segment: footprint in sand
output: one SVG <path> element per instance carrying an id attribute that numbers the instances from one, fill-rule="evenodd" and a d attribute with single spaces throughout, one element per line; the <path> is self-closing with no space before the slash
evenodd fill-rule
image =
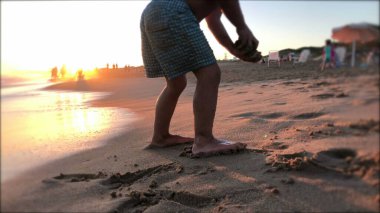
<path id="1" fill-rule="evenodd" d="M 279 150 L 283 150 L 288 148 L 289 146 L 282 143 L 284 142 L 274 142 L 270 144 L 262 147 L 262 148 L 266 150 L 266 149 Z"/>
<path id="2" fill-rule="evenodd" d="M 212 205 L 212 206 L 216 205 L 219 199 L 211 197 L 197 195 L 189 192 L 183 191 L 161 190 L 150 190 L 142 192 L 136 191 L 132 191 L 127 195 L 128 199 L 124 202 L 119 205 L 115 210 L 117 212 L 135 212 L 131 210 L 141 210 L 137 212 L 166 212 L 168 207 L 175 207 L 176 210 L 183 210 L 183 212 L 199 212 L 195 209 L 206 207 Z"/>
<path id="3" fill-rule="evenodd" d="M 275 119 L 283 116 L 285 114 L 280 112 L 274 112 L 276 113 L 272 113 L 261 115 L 260 118 L 267 119 Z"/>
<path id="4" fill-rule="evenodd" d="M 232 117 L 247 118 L 255 116 L 257 113 L 251 112 L 248 112 L 239 114 L 235 115 L 230 116 Z"/>
<path id="5" fill-rule="evenodd" d="M 284 84 L 282 85 L 292 85 L 296 83 L 292 81 L 287 81 L 282 83 Z"/>
<path id="6" fill-rule="evenodd" d="M 313 155 L 311 159 L 311 162 L 316 165 L 323 168 L 340 172 L 342 172 L 348 169 L 349 165 L 349 160 L 355 158 L 357 155 L 356 151 L 351 149 L 345 148 L 333 148 L 327 150 L 321 151 Z"/>
<path id="7" fill-rule="evenodd" d="M 341 92 L 337 94 L 334 96 L 337 98 L 344 98 L 349 96 L 349 95 L 343 92 Z"/>
<path id="8" fill-rule="evenodd" d="M 326 113 L 318 112 L 310 112 L 308 113 L 304 113 L 293 116 L 293 119 L 311 119 L 319 117 L 325 114 Z"/>
<path id="9" fill-rule="evenodd" d="M 372 98 L 370 99 L 355 99 L 351 101 L 351 104 L 354 106 L 364 106 L 369 105 L 374 103 L 378 103 L 379 102 L 379 98 Z"/>
<path id="10" fill-rule="evenodd" d="M 184 205 L 198 208 L 206 206 L 212 203 L 213 198 L 211 197 L 202 196 L 193 194 L 185 191 L 173 191 L 168 190 L 160 192 L 168 199 Z"/>
<path id="11" fill-rule="evenodd" d="M 318 82 L 308 86 L 308 88 L 318 88 L 322 86 L 326 86 L 331 85 L 331 83 L 324 81 L 320 82 Z"/>
<path id="12" fill-rule="evenodd" d="M 108 177 L 106 176 L 108 175 L 102 172 L 97 173 L 99 174 L 88 174 L 84 173 L 74 174 L 62 174 L 62 173 L 58 176 L 54 177 L 54 179 L 61 180 L 65 180 L 71 182 L 76 182 L 89 181 L 93 179 L 100 179 Z"/>
<path id="13" fill-rule="evenodd" d="M 241 91 L 239 92 L 234 93 L 236 94 L 244 94 L 249 92 L 246 91 Z"/>
<path id="14" fill-rule="evenodd" d="M 300 87 L 293 89 L 298 92 L 309 92 L 309 90 L 304 87 Z"/>
<path id="15" fill-rule="evenodd" d="M 335 97 L 335 95 L 331 93 L 322 93 L 324 94 L 312 95 L 311 97 L 312 99 L 316 99 L 321 100 Z"/>
<path id="16" fill-rule="evenodd" d="M 273 105 L 286 105 L 288 103 L 286 102 L 277 102 L 273 103 Z"/>
<path id="17" fill-rule="evenodd" d="M 335 97 L 336 98 L 341 98 L 348 97 L 348 95 L 342 92 L 337 94 L 329 93 L 325 93 L 311 96 L 311 98 L 321 100 Z"/>
<path id="18" fill-rule="evenodd" d="M 321 168 L 339 173 L 350 176 L 354 175 L 360 177 L 363 181 L 376 187 L 380 186 L 379 185 L 380 163 L 379 153 L 368 154 L 360 156 L 357 156 L 357 152 L 354 150 L 346 148 L 334 148 L 316 153 L 309 161 L 311 163 Z"/>
<path id="19" fill-rule="evenodd" d="M 161 165 L 145 169 L 140 170 L 133 172 L 128 172 L 122 175 L 118 173 L 113 175 L 107 179 L 102 182 L 102 185 L 112 186 L 117 185 L 123 184 L 126 185 L 131 185 L 135 182 L 145 177 L 148 177 L 154 174 L 160 173 L 160 172 L 164 171 L 166 172 L 171 170 L 176 171 L 181 166 L 174 163 L 170 163 L 170 164 Z"/>
<path id="20" fill-rule="evenodd" d="M 355 157 L 357 155 L 355 150 L 350 149 L 346 148 L 333 148 L 328 150 L 327 150 L 317 153 L 318 156 L 326 156 L 337 159 L 344 159 L 348 157 Z"/>
<path id="21" fill-rule="evenodd" d="M 334 87 L 329 89 L 333 92 L 342 92 L 342 88 L 338 87 Z"/>
<path id="22" fill-rule="evenodd" d="M 180 212 L 195 213 L 199 212 L 197 209 L 189 207 L 173 201 L 164 200 L 160 200 L 158 203 L 158 204 L 148 207 L 145 211 L 144 209 L 144 213 L 151 213 L 164 212 L 170 209 L 174 210 L 175 208 L 175 212 Z M 128 208 L 127 210 L 129 210 Z M 136 212 L 138 212 L 137 210 Z"/>
<path id="23" fill-rule="evenodd" d="M 378 97 L 376 98 L 370 98 L 365 100 L 365 104 L 368 105 L 374 103 L 378 103 L 379 102 L 379 98 Z"/>
<path id="24" fill-rule="evenodd" d="M 368 132 L 370 131 L 379 132 L 379 121 L 376 121 L 372 119 L 368 120 L 360 120 L 356 122 L 350 123 L 349 126 L 352 129 L 356 129 Z"/>

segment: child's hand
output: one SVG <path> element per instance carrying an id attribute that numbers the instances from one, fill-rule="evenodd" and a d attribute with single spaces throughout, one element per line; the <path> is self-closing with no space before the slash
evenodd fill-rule
<path id="1" fill-rule="evenodd" d="M 259 42 L 252 33 L 250 29 L 246 26 L 246 27 L 238 29 L 237 28 L 237 33 L 239 36 L 239 40 L 238 38 L 239 43 L 237 47 L 238 48 L 246 47 L 250 47 L 254 49 L 255 50 L 257 49 Z"/>
<path id="2" fill-rule="evenodd" d="M 235 42 L 234 47 L 231 52 L 231 54 L 235 55 L 235 56 L 244 61 L 251 62 L 255 63 L 260 61 L 262 59 L 261 52 L 259 52 L 255 49 L 254 48 L 247 45 L 244 46 L 242 45 L 240 40 L 239 40 Z"/>

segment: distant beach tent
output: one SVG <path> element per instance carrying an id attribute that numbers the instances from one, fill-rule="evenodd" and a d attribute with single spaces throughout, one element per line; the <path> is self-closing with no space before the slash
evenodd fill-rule
<path id="1" fill-rule="evenodd" d="M 351 66 L 354 67 L 355 65 L 355 56 L 356 42 L 365 43 L 377 40 L 379 40 L 379 28 L 373 25 L 366 23 L 360 23 L 358 24 L 349 24 L 341 27 L 333 28 L 332 33 L 332 38 L 340 41 L 344 43 L 352 43 L 352 47 Z"/>
<path id="2" fill-rule="evenodd" d="M 293 63 L 294 66 L 297 63 L 305 63 L 308 59 L 311 53 L 310 49 L 303 49 L 300 54 L 300 55 L 297 60 L 296 59 Z"/>
<path id="3" fill-rule="evenodd" d="M 270 64 L 270 62 L 277 62 L 279 67 L 280 67 L 280 58 L 279 51 L 269 51 L 268 58 L 268 68 Z"/>
<path id="4" fill-rule="evenodd" d="M 344 65 L 345 63 L 346 49 L 347 48 L 342 46 L 340 47 L 336 47 L 335 50 L 336 58 L 339 65 L 336 66 L 339 66 Z"/>

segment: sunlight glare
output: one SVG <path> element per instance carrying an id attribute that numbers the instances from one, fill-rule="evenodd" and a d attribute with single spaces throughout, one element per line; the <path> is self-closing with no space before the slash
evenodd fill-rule
<path id="1" fill-rule="evenodd" d="M 72 75 L 79 69 L 89 70 L 106 66 L 107 63 L 111 64 L 119 63 L 119 67 L 124 67 L 126 62 L 133 66 L 142 64 L 140 45 L 139 21 L 141 13 L 148 1 L 109 2 L 105 1 L 78 1 L 74 2 L 68 1 L 37 2 L 1 2 L 2 22 L 2 29 L 1 33 L 2 41 L 2 61 L 6 62 L 7 66 L 20 70 L 49 70 L 56 66 L 60 68 L 64 63 Z"/>

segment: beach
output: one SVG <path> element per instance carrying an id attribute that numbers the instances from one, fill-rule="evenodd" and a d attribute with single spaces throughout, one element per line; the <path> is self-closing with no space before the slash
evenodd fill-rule
<path id="1" fill-rule="evenodd" d="M 56 84 L 46 87 L 43 91 L 102 92 L 106 94 L 86 102 L 89 106 L 102 109 L 124 109 L 132 112 L 136 117 L 131 124 L 120 123 L 111 137 L 97 137 L 102 146 L 92 147 L 46 163 L 3 182 L 1 186 L 1 211 L 6 212 L 376 212 L 380 211 L 379 181 L 380 169 L 379 144 L 379 68 L 375 66 L 364 69 L 344 67 L 319 71 L 317 61 L 294 65 L 283 63 L 280 69 L 274 65 L 268 68 L 266 64 L 255 64 L 238 61 L 219 61 L 222 73 L 214 129 L 215 136 L 222 139 L 247 143 L 247 150 L 238 153 L 199 158 L 194 158 L 191 153 L 191 144 L 181 145 L 160 149 L 143 149 L 149 144 L 152 134 L 155 102 L 165 83 L 164 78 L 146 79 L 143 72 L 135 73 L 129 78 L 112 78 L 90 79 L 80 83 L 74 81 Z M 193 73 L 187 73 L 188 84 L 179 101 L 171 123 L 171 133 L 193 137 L 194 129 L 192 103 L 196 82 Z M 122 113 L 106 122 L 113 123 L 125 119 Z M 113 133 L 111 126 L 105 131 Z"/>

